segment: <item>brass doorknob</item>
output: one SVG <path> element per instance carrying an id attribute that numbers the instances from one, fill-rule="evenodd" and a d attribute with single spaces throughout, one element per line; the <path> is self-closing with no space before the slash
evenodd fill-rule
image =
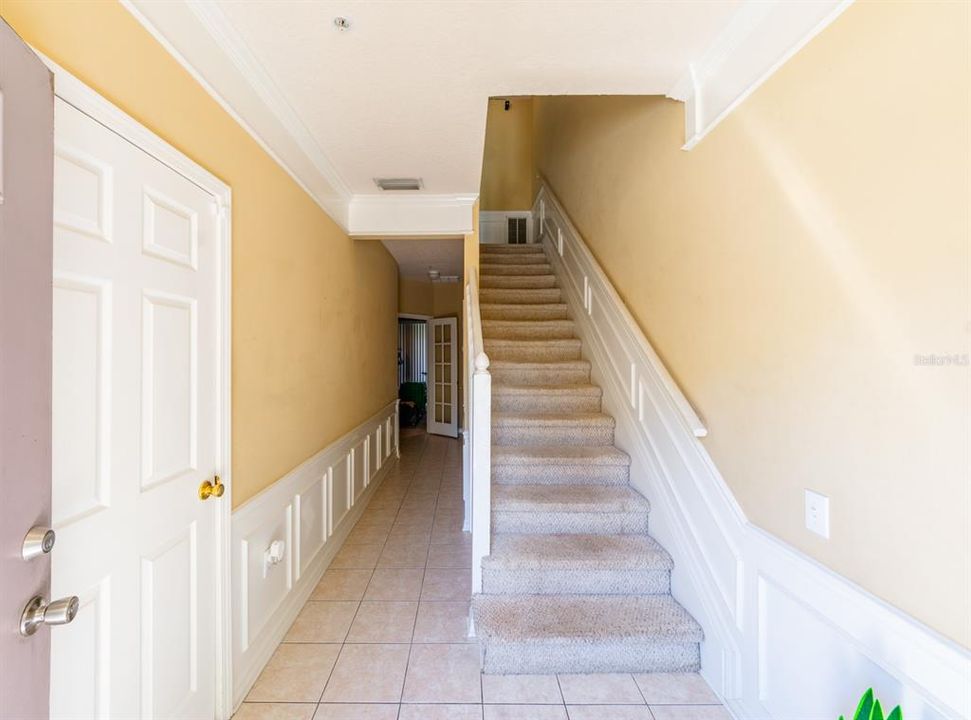
<path id="1" fill-rule="evenodd" d="M 207 500 L 210 496 L 218 498 L 223 496 L 226 487 L 221 482 L 221 481 L 218 475 L 214 477 L 213 481 L 206 480 L 199 486 L 199 498 L 202 500 Z"/>

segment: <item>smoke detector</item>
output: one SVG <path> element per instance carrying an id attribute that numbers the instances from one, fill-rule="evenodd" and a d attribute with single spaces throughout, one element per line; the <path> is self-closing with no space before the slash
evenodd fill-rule
<path id="1" fill-rule="evenodd" d="M 385 191 L 395 191 L 420 190 L 423 184 L 421 178 L 375 178 L 374 181 L 379 188 Z"/>

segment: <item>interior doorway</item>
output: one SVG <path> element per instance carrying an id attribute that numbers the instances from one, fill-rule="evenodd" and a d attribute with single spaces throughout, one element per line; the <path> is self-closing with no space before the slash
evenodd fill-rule
<path id="1" fill-rule="evenodd" d="M 425 429 L 427 414 L 427 322 L 430 318 L 424 316 L 400 314 L 398 320 L 398 348 L 397 357 L 400 409 L 400 426 L 406 428 Z"/>

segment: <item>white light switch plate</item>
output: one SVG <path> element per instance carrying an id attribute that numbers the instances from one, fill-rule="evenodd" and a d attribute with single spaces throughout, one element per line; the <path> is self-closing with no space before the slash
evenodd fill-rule
<path id="1" fill-rule="evenodd" d="M 806 488 L 805 493 L 805 522 L 806 528 L 826 539 L 829 539 L 830 532 L 829 511 L 829 498 Z"/>

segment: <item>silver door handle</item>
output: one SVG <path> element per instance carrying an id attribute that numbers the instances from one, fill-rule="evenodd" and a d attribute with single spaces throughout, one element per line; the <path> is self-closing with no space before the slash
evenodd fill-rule
<path id="1" fill-rule="evenodd" d="M 42 596 L 37 596 L 32 598 L 25 608 L 21 618 L 20 633 L 24 636 L 32 636 L 41 625 L 60 625 L 67 624 L 73 621 L 79 609 L 79 598 L 75 596 L 66 597 L 46 604 Z"/>

